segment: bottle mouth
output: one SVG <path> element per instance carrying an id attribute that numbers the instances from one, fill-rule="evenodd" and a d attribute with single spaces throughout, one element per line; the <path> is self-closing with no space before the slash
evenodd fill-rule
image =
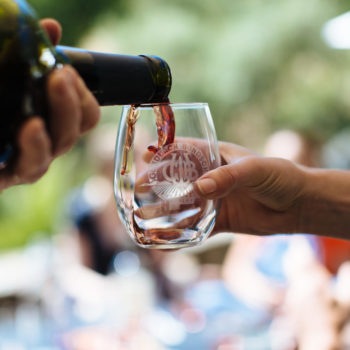
<path id="1" fill-rule="evenodd" d="M 160 106 L 165 105 L 169 106 L 174 109 L 196 109 L 205 108 L 209 107 L 207 102 L 150 102 L 148 103 L 143 103 L 136 106 L 139 109 L 143 110 L 147 109 L 151 109 L 156 106 Z M 123 108 L 128 109 L 133 105 L 124 105 Z"/>
<path id="2" fill-rule="evenodd" d="M 161 58 L 157 56 L 143 55 L 139 55 L 147 61 L 148 65 L 155 88 L 155 92 L 148 102 L 152 103 L 153 102 L 167 102 L 169 94 L 171 89 L 172 81 L 172 77 L 170 68 L 166 61 Z"/>

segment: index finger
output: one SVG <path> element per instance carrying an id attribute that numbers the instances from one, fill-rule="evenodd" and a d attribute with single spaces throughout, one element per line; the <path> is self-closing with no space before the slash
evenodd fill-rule
<path id="1" fill-rule="evenodd" d="M 51 42 L 53 45 L 57 45 L 59 42 L 61 38 L 62 29 L 61 26 L 58 21 L 55 20 L 51 18 L 45 18 L 47 19 L 43 19 L 39 22 L 42 27 L 46 32 L 49 37 Z"/>

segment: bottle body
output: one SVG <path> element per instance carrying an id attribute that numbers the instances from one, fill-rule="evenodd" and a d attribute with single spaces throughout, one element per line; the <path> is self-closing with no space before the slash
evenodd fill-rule
<path id="1" fill-rule="evenodd" d="M 39 115 L 46 119 L 48 115 L 48 106 L 46 102 L 45 91 L 46 75 L 59 64 L 48 39 L 39 26 L 30 7 L 24 1 L 0 0 L 0 103 L 1 107 L 0 122 L 0 169 L 8 165 L 9 160 L 14 159 L 16 151 L 15 140 L 19 129 L 24 120 L 34 115 Z"/>
<path id="2" fill-rule="evenodd" d="M 32 116 L 41 116 L 45 121 L 48 131 L 50 131 L 49 107 L 46 96 L 46 78 L 51 71 L 62 64 L 72 64 L 76 69 L 101 105 L 135 104 L 166 101 L 171 87 L 171 74 L 168 65 L 160 58 L 152 56 L 134 56 L 107 54 L 60 46 L 53 47 L 45 33 L 40 27 L 34 12 L 24 0 L 0 0 L 0 101 L 1 105 L 0 124 L 0 168 L 10 168 L 17 156 L 16 137 L 19 129 L 24 120 Z"/>

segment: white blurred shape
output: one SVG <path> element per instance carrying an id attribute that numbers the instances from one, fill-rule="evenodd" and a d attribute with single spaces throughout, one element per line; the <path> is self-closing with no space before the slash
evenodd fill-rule
<path id="1" fill-rule="evenodd" d="M 50 254 L 52 254 L 52 250 L 50 244 L 45 241 L 41 242 L 38 242 L 25 248 L 11 251 L 0 254 L 0 274 L 1 278 L 0 289 L 0 296 L 6 296 L 15 294 L 30 295 L 38 295 L 42 287 L 45 282 L 51 267 Z"/>
<path id="2" fill-rule="evenodd" d="M 301 278 L 305 273 L 305 269 L 313 265 L 316 258 L 313 250 L 306 238 L 302 236 L 294 236 L 289 248 L 283 260 L 283 267 L 286 274 L 289 280 L 293 279 L 293 281 Z"/>
<path id="3" fill-rule="evenodd" d="M 164 263 L 164 272 L 167 277 L 168 278 L 175 283 L 182 285 L 186 285 L 194 281 L 198 278 L 200 271 L 197 260 L 191 255 L 180 252 L 179 253 L 175 253 L 168 256 Z"/>
<path id="4" fill-rule="evenodd" d="M 100 320 L 104 316 L 110 305 L 108 305 L 109 300 L 108 299 L 109 285 L 107 279 L 91 270 L 82 266 L 77 265 L 75 266 L 70 266 L 65 269 L 57 270 L 57 277 L 59 281 L 60 288 L 65 292 L 65 294 L 74 300 L 74 314 L 80 319 L 86 322 L 91 322 Z"/>
<path id="5" fill-rule="evenodd" d="M 295 336 L 293 332 L 294 330 L 292 322 L 289 318 L 281 315 L 274 318 L 269 329 L 270 341 L 271 346 L 271 350 L 292 349 L 296 349 L 296 343 Z"/>
<path id="6" fill-rule="evenodd" d="M 56 63 L 56 59 L 52 53 L 50 49 L 47 48 L 42 50 L 40 58 L 40 61 L 45 64 L 49 67 L 54 67 Z"/>
<path id="7" fill-rule="evenodd" d="M 111 196 L 113 191 L 112 186 L 109 181 L 105 178 L 100 176 L 95 176 L 87 181 L 83 189 L 83 194 L 86 202 L 90 204 L 92 208 L 96 208 L 98 209 L 104 207 Z"/>
<path id="8" fill-rule="evenodd" d="M 28 302 L 27 303 L 23 303 L 18 306 L 16 310 L 15 320 L 16 328 L 16 333 L 19 338 L 26 341 L 28 343 L 37 343 L 40 337 L 41 318 L 40 311 L 37 304 Z"/>
<path id="9" fill-rule="evenodd" d="M 295 132 L 291 130 L 280 130 L 272 135 L 267 142 L 264 154 L 270 157 L 279 157 L 293 160 L 298 158 L 299 154 L 301 154 L 304 147 L 303 140 L 300 135 Z"/>
<path id="10" fill-rule="evenodd" d="M 17 343 L 6 341 L 2 343 L 1 344 L 1 350 L 26 350 L 26 348 L 22 345 L 16 342 Z"/>
<path id="11" fill-rule="evenodd" d="M 113 264 L 115 270 L 118 275 L 125 277 L 129 277 L 135 275 L 139 272 L 140 268 L 140 262 L 139 258 L 137 254 L 131 251 L 126 250 L 119 253 L 115 256 Z"/>
<path id="12" fill-rule="evenodd" d="M 323 166 L 327 168 L 346 169 L 344 170 L 350 169 L 350 128 L 344 128 L 344 129 L 331 138 L 323 147 L 322 154 L 322 158 Z"/>
<path id="13" fill-rule="evenodd" d="M 335 49 L 350 49 L 350 38 L 349 34 L 350 30 L 350 12 L 346 13 L 327 21 L 322 30 L 322 36 L 327 45 Z"/>
<path id="14" fill-rule="evenodd" d="M 163 310 L 156 310 L 147 317 L 145 326 L 152 335 L 165 345 L 170 346 L 175 346 L 181 344 L 185 339 L 186 335 L 186 331 L 184 325 L 180 322 L 175 319 L 171 314 Z"/>
<path id="15" fill-rule="evenodd" d="M 206 322 L 206 318 L 204 312 L 198 309 L 192 308 L 186 308 L 181 312 L 180 319 L 181 320 L 183 324 L 185 324 L 186 328 L 189 333 L 198 333 L 205 329 Z"/>
<path id="16" fill-rule="evenodd" d="M 350 261 L 345 261 L 340 267 L 337 276 L 336 282 L 334 287 L 334 291 L 336 299 L 344 306 L 350 307 L 350 292 L 349 294 L 350 288 Z M 350 326 L 349 329 L 350 331 Z"/>

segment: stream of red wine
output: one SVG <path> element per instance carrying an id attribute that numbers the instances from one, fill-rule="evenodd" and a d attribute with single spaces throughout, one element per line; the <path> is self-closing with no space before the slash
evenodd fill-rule
<path id="1" fill-rule="evenodd" d="M 163 147 L 173 143 L 175 138 L 175 122 L 174 113 L 168 100 L 163 103 L 152 106 L 156 117 L 156 123 L 158 139 L 158 146 L 151 145 L 146 148 L 152 153 L 156 153 Z M 128 160 L 128 155 L 133 143 L 135 123 L 136 123 L 139 116 L 140 111 L 138 110 L 138 106 L 134 105 L 130 108 L 127 118 L 127 132 L 123 152 L 123 161 L 121 171 L 121 175 L 124 175 L 126 173 Z"/>
<path id="2" fill-rule="evenodd" d="M 158 138 L 158 148 L 152 145 L 148 146 L 148 150 L 154 153 L 158 153 L 159 149 L 174 142 L 175 134 L 175 122 L 174 115 L 173 111 L 171 107 L 168 103 L 164 103 L 166 104 L 157 105 L 153 107 L 156 117 L 156 122 Z"/>

